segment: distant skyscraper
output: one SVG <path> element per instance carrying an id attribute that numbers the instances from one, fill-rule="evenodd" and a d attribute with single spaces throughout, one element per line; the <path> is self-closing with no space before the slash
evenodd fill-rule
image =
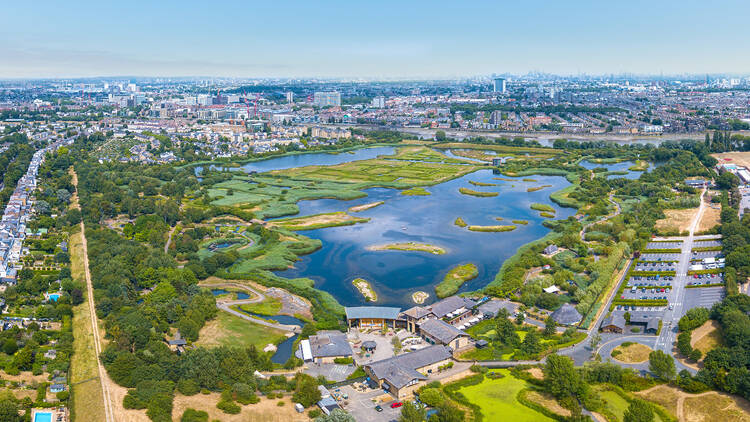
<path id="1" fill-rule="evenodd" d="M 294 102 L 294 93 L 290 91 L 286 93 L 286 99 L 287 103 L 291 103 L 290 104 Z"/>
<path id="2" fill-rule="evenodd" d="M 378 96 L 372 99 L 371 106 L 374 108 L 385 108 L 386 101 L 384 96 Z"/>
<path id="3" fill-rule="evenodd" d="M 499 93 L 506 93 L 506 80 L 503 78 L 494 78 L 493 81 L 493 91 Z"/>
<path id="4" fill-rule="evenodd" d="M 341 104 L 341 100 L 340 93 L 335 91 L 328 92 L 315 92 L 314 95 L 313 105 L 320 107 L 324 107 L 328 106 L 339 107 Z"/>

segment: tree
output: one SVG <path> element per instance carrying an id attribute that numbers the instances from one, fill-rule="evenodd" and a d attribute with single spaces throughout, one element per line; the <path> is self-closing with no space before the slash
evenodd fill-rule
<path id="1" fill-rule="evenodd" d="M 572 359 L 568 357 L 553 354 L 548 356 L 544 369 L 544 379 L 547 390 L 553 395 L 558 398 L 575 395 L 582 389 L 582 381 L 579 373 L 575 370 Z"/>
<path id="2" fill-rule="evenodd" d="M 591 350 L 595 350 L 601 341 L 601 335 L 597 332 L 596 332 L 591 336 L 589 344 Z"/>
<path id="3" fill-rule="evenodd" d="M 301 403 L 304 407 L 308 407 L 321 400 L 321 394 L 317 386 L 317 381 L 312 377 L 308 375 L 300 373 L 295 374 L 296 387 L 292 398 L 294 402 Z"/>
<path id="4" fill-rule="evenodd" d="M 654 419 L 654 414 L 653 410 L 649 404 L 642 400 L 638 399 L 634 399 L 630 404 L 628 408 L 624 413 L 623 422 L 652 422 Z"/>
<path id="5" fill-rule="evenodd" d="M 541 337 L 537 330 L 532 331 L 528 332 L 524 340 L 521 345 L 521 349 L 525 354 L 530 355 L 534 355 L 542 351 L 541 342 Z"/>
<path id="6" fill-rule="evenodd" d="M 421 422 L 426 420 L 426 409 L 420 406 L 417 406 L 413 401 L 409 401 L 404 403 L 401 410 L 401 414 L 399 418 L 399 422 Z"/>
<path id="7" fill-rule="evenodd" d="M 442 392 L 436 388 L 426 388 L 419 393 L 419 397 L 421 401 L 429 406 L 435 407 L 439 407 L 443 403 L 444 399 Z"/>
<path id="8" fill-rule="evenodd" d="M 19 409 L 18 405 L 15 400 L 9 398 L 5 398 L 0 401 L 0 420 L 10 422 L 21 421 L 22 419 L 19 415 Z"/>
<path id="9" fill-rule="evenodd" d="M 555 320 L 550 316 L 549 315 L 545 321 L 544 336 L 548 338 L 552 336 L 556 333 L 557 324 Z"/>
<path id="10" fill-rule="evenodd" d="M 341 409 L 335 409 L 328 415 L 319 417 L 314 419 L 315 422 L 356 422 L 353 416 Z"/>
<path id="11" fill-rule="evenodd" d="M 497 324 L 496 328 L 498 339 L 504 344 L 511 347 L 516 347 L 520 342 L 520 338 L 516 332 L 516 327 L 511 321 L 506 318 L 502 318 L 497 320 Z"/>
<path id="12" fill-rule="evenodd" d="M 447 139 L 445 131 L 441 130 L 437 130 L 435 133 L 435 140 L 438 142 L 443 142 Z"/>
<path id="13" fill-rule="evenodd" d="M 524 313 L 522 312 L 518 312 L 516 315 L 515 321 L 517 325 L 522 325 L 525 319 Z"/>
<path id="14" fill-rule="evenodd" d="M 665 381 L 669 381 L 675 378 L 676 374 L 676 370 L 673 357 L 660 350 L 654 350 L 649 355 L 649 370 L 659 379 Z"/>

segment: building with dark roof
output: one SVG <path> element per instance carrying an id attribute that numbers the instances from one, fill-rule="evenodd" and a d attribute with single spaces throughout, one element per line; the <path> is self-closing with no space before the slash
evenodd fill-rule
<path id="1" fill-rule="evenodd" d="M 473 309 L 478 303 L 470 299 L 459 296 L 450 296 L 428 306 L 415 306 L 401 313 L 401 317 L 405 320 L 407 330 L 415 333 L 420 324 L 429 319 L 442 319 L 451 324 L 458 324 L 463 320 L 473 315 Z"/>
<path id="2" fill-rule="evenodd" d="M 462 349 L 470 344 L 470 336 L 463 331 L 439 319 L 430 319 L 419 325 L 421 335 L 428 343 L 435 344 L 440 344 L 448 346 L 454 351 Z"/>
<path id="3" fill-rule="evenodd" d="M 433 345 L 415 352 L 407 353 L 364 365 L 363 369 L 372 381 L 398 399 L 408 396 L 426 380 L 430 374 L 437 371 L 439 367 L 446 364 L 452 360 L 450 350 L 442 345 Z"/>
<path id="4" fill-rule="evenodd" d="M 579 324 L 581 322 L 582 318 L 581 314 L 576 310 L 574 306 L 568 303 L 565 303 L 559 308 L 550 315 L 558 324 L 563 325 L 570 326 Z"/>
<path id="5" fill-rule="evenodd" d="M 623 333 L 625 329 L 626 321 L 624 317 L 620 314 L 616 314 L 611 316 L 604 319 L 600 327 L 601 332 L 618 333 Z"/>
<path id="6" fill-rule="evenodd" d="M 384 329 L 388 327 L 394 328 L 400 312 L 400 308 L 394 307 L 365 306 L 359 307 L 346 307 L 345 310 L 348 327 L 358 326 L 361 329 Z"/>
<path id="7" fill-rule="evenodd" d="M 339 331 L 319 331 L 316 335 L 310 336 L 309 340 L 313 361 L 317 363 L 333 363 L 335 358 L 343 358 L 352 357 L 353 352 L 345 334 Z"/>
<path id="8" fill-rule="evenodd" d="M 638 325 L 644 327 L 644 333 L 656 334 L 658 330 L 660 319 L 654 315 L 633 313 L 633 315 L 631 315 L 630 322 L 631 325 Z"/>

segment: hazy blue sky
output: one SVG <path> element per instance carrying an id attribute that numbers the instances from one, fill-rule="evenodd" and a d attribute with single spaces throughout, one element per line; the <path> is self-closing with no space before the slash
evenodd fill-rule
<path id="1" fill-rule="evenodd" d="M 54 77 L 120 75 L 160 76 L 200 75 L 254 77 L 334 76 L 391 77 L 444 77 L 537 71 L 565 74 L 578 73 L 750 73 L 748 17 L 750 13 L 749 1 L 638 0 L 602 1 L 577 0 L 455 1 L 325 1 L 226 1 L 154 0 L 150 1 L 32 0 L 3 2 L 0 14 L 0 77 Z"/>

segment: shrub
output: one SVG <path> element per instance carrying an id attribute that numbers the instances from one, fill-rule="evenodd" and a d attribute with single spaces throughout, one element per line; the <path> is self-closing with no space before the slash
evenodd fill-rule
<path id="1" fill-rule="evenodd" d="M 191 408 L 187 408 L 184 412 L 180 420 L 182 422 L 208 422 L 208 413 L 204 411 L 199 411 Z"/>
<path id="2" fill-rule="evenodd" d="M 70 394 L 69 391 L 63 391 L 56 393 L 56 398 L 60 401 L 64 401 L 68 400 Z"/>
<path id="3" fill-rule="evenodd" d="M 278 401 L 277 404 L 278 407 L 283 407 L 285 404 L 285 402 L 283 401 Z"/>
<path id="4" fill-rule="evenodd" d="M 505 375 L 499 372 L 491 371 L 493 372 L 489 372 L 485 375 L 489 378 L 493 379 L 497 379 L 504 378 L 505 376 Z"/>
<path id="5" fill-rule="evenodd" d="M 239 414 L 241 410 L 241 407 L 232 401 L 222 400 L 217 403 L 217 407 L 225 413 L 230 414 Z"/>
<path id="6" fill-rule="evenodd" d="M 191 396 L 196 394 L 200 392 L 200 388 L 196 382 L 192 379 L 181 379 L 177 384 L 177 390 L 182 394 L 187 396 Z"/>
<path id="7" fill-rule="evenodd" d="M 351 357 L 348 357 L 344 358 L 335 358 L 334 361 L 335 364 L 342 364 L 346 365 L 354 363 L 353 362 L 353 358 Z"/>
<path id="8" fill-rule="evenodd" d="M 489 369 L 485 367 L 480 365 L 475 364 L 470 367 L 470 370 L 475 373 L 486 373 L 488 370 Z"/>
<path id="9" fill-rule="evenodd" d="M 322 412 L 321 410 L 316 408 L 317 409 L 313 409 L 308 412 L 308 416 L 312 419 L 318 418 L 318 417 L 322 416 Z"/>
<path id="10" fill-rule="evenodd" d="M 632 329 L 631 327 L 631 332 L 635 333 L 639 333 L 640 332 L 640 328 L 638 327 L 633 327 Z"/>

